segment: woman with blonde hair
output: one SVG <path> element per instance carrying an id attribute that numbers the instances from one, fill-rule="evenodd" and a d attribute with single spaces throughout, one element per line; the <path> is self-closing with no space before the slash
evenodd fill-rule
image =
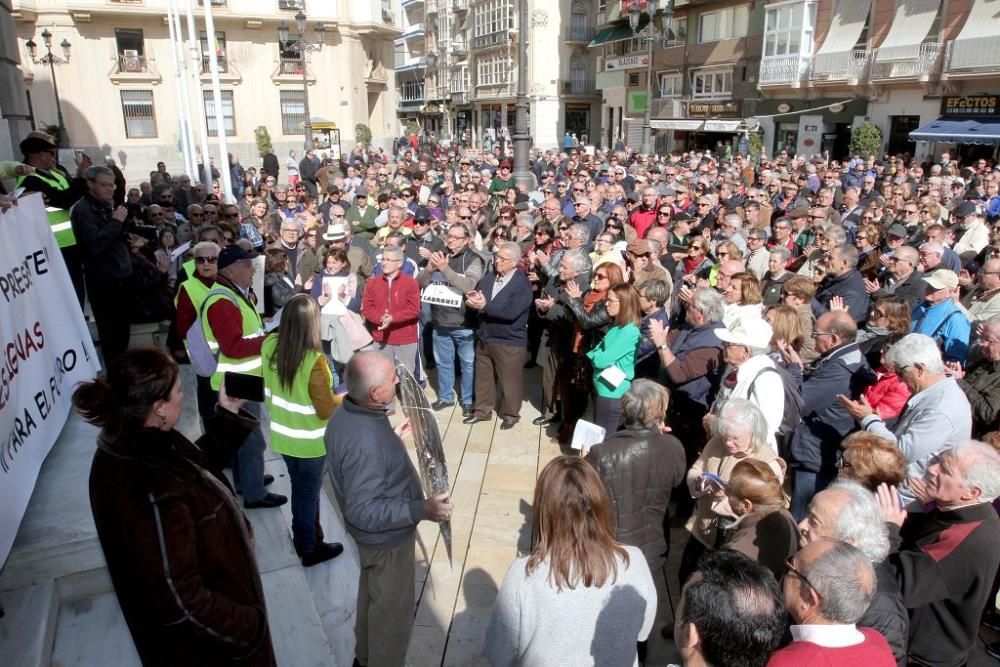
<path id="1" fill-rule="evenodd" d="M 735 465 L 725 490 L 728 503 L 733 512 L 738 518 L 725 529 L 725 540 L 721 548 L 739 552 L 767 567 L 779 581 L 785 570 L 785 564 L 798 550 L 798 526 L 787 508 L 787 499 L 782 488 L 781 480 L 767 463 L 753 459 L 746 459 Z"/>
<path id="2" fill-rule="evenodd" d="M 656 589 L 641 549 L 616 543 L 611 504 L 605 487 L 593 466 L 579 457 L 559 456 L 545 467 L 536 482 L 533 505 L 533 553 L 514 561 L 505 574 L 486 633 L 483 654 L 492 665 L 536 665 L 567 664 L 626 665 L 637 664 L 637 642 L 646 640 L 654 623 L 656 608 Z"/>
<path id="3" fill-rule="evenodd" d="M 697 567 L 698 560 L 705 551 L 717 548 L 720 538 L 718 530 L 720 517 L 737 518 L 727 499 L 726 489 L 735 466 L 742 460 L 756 459 L 765 463 L 780 481 L 784 479 L 785 465 L 769 442 L 768 424 L 763 414 L 756 404 L 741 398 L 729 398 L 722 407 L 712 425 L 713 435 L 687 474 L 688 489 L 695 500 L 695 509 L 686 527 L 692 534 L 685 547 L 680 568 L 680 579 L 682 584 Z"/>
<path id="4" fill-rule="evenodd" d="M 781 354 L 781 347 L 782 342 L 803 358 L 805 348 L 808 342 L 812 358 L 816 358 L 812 339 L 807 339 L 799 314 L 792 306 L 781 305 L 769 307 L 765 313 L 765 318 L 772 328 L 773 335 L 770 347 L 770 353 L 776 364 L 780 364 L 787 369 L 792 370 L 790 365 L 785 362 Z M 799 370 L 796 364 L 795 372 Z"/>
<path id="5" fill-rule="evenodd" d="M 324 436 L 327 423 L 339 401 L 332 393 L 332 375 L 322 348 L 320 328 L 320 310 L 317 301 L 308 295 L 301 294 L 292 298 L 285 306 L 277 333 L 265 338 L 261 350 L 266 401 L 270 417 L 270 447 L 284 458 L 291 483 L 291 500 L 293 543 L 304 566 L 308 567 L 338 556 L 344 548 L 338 543 L 325 543 L 320 525 L 319 502 L 326 451 Z"/>

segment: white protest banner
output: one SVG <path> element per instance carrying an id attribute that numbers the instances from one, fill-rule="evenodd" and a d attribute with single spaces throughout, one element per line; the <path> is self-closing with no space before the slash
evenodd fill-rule
<path id="1" fill-rule="evenodd" d="M 7 559 L 42 464 L 60 433 L 71 409 L 71 395 L 77 383 L 93 378 L 99 369 L 96 353 L 64 261 L 48 223 L 46 211 L 39 193 L 20 198 L 18 206 L 0 214 L 0 320 L 0 565 Z"/>

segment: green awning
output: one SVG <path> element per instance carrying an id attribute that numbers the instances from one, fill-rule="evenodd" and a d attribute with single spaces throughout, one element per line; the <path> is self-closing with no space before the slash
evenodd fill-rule
<path id="1" fill-rule="evenodd" d="M 588 47 L 593 47 L 634 38 L 635 34 L 628 23 L 626 23 L 606 27 L 599 30 L 593 39 L 588 45 Z M 637 31 L 645 27 L 649 21 L 648 16 L 643 15 L 639 23 Z"/>

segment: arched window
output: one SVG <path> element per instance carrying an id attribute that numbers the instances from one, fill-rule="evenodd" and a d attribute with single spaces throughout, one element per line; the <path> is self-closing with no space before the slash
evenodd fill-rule
<path id="1" fill-rule="evenodd" d="M 587 3 L 583 0 L 574 0 L 571 4 L 570 29 L 570 37 L 576 40 L 589 40 L 589 13 Z"/>

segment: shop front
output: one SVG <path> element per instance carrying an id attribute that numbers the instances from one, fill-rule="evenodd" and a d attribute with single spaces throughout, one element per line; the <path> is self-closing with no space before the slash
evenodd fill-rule
<path id="1" fill-rule="evenodd" d="M 848 156 L 852 127 L 857 120 L 866 116 L 868 103 L 865 98 L 849 99 L 820 99 L 811 100 L 793 99 L 763 99 L 755 101 L 746 111 L 751 125 L 758 126 L 763 134 L 763 146 L 768 155 L 775 156 L 784 150 L 790 155 L 804 155 L 809 156 L 826 153 L 832 159 L 840 159 Z"/>
<path id="2" fill-rule="evenodd" d="M 693 100 L 682 102 L 680 106 L 683 116 L 670 118 L 655 118 L 651 120 L 651 126 L 657 135 L 656 140 L 657 150 L 687 151 L 708 150 L 722 154 L 733 154 L 738 148 L 743 120 L 741 103 L 732 101 L 708 101 Z"/>
<path id="3" fill-rule="evenodd" d="M 979 159 L 996 159 L 1000 142 L 1000 96 L 992 94 L 944 96 L 941 101 L 941 116 L 936 120 L 909 133 L 911 140 L 927 146 L 927 153 L 936 154 L 945 149 L 949 149 L 963 162 Z"/>

